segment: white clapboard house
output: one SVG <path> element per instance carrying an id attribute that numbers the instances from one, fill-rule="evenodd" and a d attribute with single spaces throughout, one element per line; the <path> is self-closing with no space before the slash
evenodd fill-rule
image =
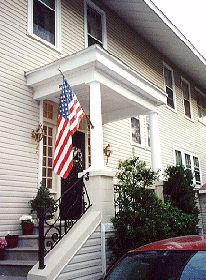
<path id="1" fill-rule="evenodd" d="M 201 213 L 201 226 L 204 231 L 205 205 L 206 201 L 204 184 L 206 180 L 206 60 L 185 37 L 162 13 L 150 0 L 10 0 L 0 0 L 0 50 L 1 56 L 0 95 L 0 234 L 3 238 L 8 232 L 21 235 L 20 216 L 30 213 L 29 200 L 34 197 L 41 182 L 48 187 L 53 196 L 58 199 L 63 191 L 63 180 L 52 171 L 52 162 L 57 124 L 57 112 L 62 80 L 61 70 L 76 94 L 83 108 L 94 126 L 91 130 L 84 118 L 81 123 L 79 130 L 73 137 L 73 144 L 82 150 L 84 165 L 84 170 L 90 172 L 89 181 L 85 183 L 92 205 L 73 227 L 45 257 L 45 269 L 38 269 L 37 258 L 34 262 L 29 254 L 37 253 L 37 249 L 22 238 L 19 247 L 8 252 L 7 259 L 0 264 L 0 274 L 19 275 L 32 279 L 64 280 L 69 279 L 99 279 L 105 273 L 107 262 L 106 240 L 111 230 L 110 220 L 114 213 L 114 201 L 113 179 L 119 161 L 136 155 L 155 170 L 164 170 L 167 166 L 182 163 L 194 173 L 194 188 L 199 198 Z M 37 131 L 40 122 L 46 134 L 38 144 L 32 136 L 32 130 Z M 15 250 L 16 260 L 12 254 Z"/>

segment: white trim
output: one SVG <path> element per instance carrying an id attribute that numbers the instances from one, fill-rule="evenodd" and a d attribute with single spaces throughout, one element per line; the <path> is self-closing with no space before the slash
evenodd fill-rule
<path id="1" fill-rule="evenodd" d="M 33 33 L 33 0 L 28 0 L 28 18 L 27 25 L 28 23 L 27 29 L 28 35 L 32 38 L 55 50 L 59 52 L 61 52 L 61 0 L 55 0 L 55 45 L 54 45 L 49 42 L 45 40 L 44 40 Z"/>
<path id="2" fill-rule="evenodd" d="M 101 15 L 102 19 L 102 44 L 104 49 L 107 49 L 107 36 L 106 19 L 106 13 L 90 0 L 84 0 L 84 30 L 85 44 L 85 48 L 89 47 L 88 46 L 88 38 L 87 21 L 87 6 L 89 6 L 93 9 L 95 10 Z"/>
<path id="3" fill-rule="evenodd" d="M 59 66 L 65 75 L 70 77 L 70 85 L 72 86 L 75 84 L 88 83 L 95 79 L 92 72 L 88 73 L 88 68 L 92 69 L 97 72 L 97 70 L 103 72 L 110 78 L 109 81 L 112 81 L 111 78 L 121 81 L 121 85 L 126 85 L 123 87 L 131 88 L 131 94 L 143 100 L 139 94 L 140 92 L 145 101 L 151 104 L 161 105 L 166 103 L 166 93 L 136 72 L 131 69 L 126 65 L 103 49 L 100 46 L 94 45 L 73 55 L 67 56 L 36 70 L 32 71 L 26 73 L 27 81 L 27 85 L 33 87 L 35 98 L 41 99 L 48 95 L 58 91 L 58 86 L 61 81 L 61 78 L 59 74 Z M 79 76 L 79 72 L 82 73 L 82 80 Z M 116 88 L 118 88 L 118 84 L 114 83 Z M 72 71 L 76 71 L 72 77 Z"/>
<path id="4" fill-rule="evenodd" d="M 164 89 L 166 93 L 166 85 L 164 73 L 164 68 L 166 68 L 170 71 L 171 71 L 172 78 L 172 82 L 173 98 L 174 108 L 173 108 L 167 104 L 166 103 L 167 108 L 168 108 L 173 111 L 177 113 L 176 95 L 175 85 L 174 72 L 172 68 L 166 63 L 163 60 L 163 73 L 164 85 Z"/>
<path id="5" fill-rule="evenodd" d="M 193 117 L 192 104 L 191 95 L 191 91 L 190 82 L 183 77 L 181 75 L 181 88 L 183 100 L 184 116 L 187 117 L 185 118 L 193 121 Z M 189 99 L 190 111 L 191 117 L 188 117 L 185 113 L 184 99 L 184 95 L 182 86 L 182 82 L 186 83 L 188 85 L 189 95 Z"/>
<path id="6" fill-rule="evenodd" d="M 38 149 L 38 187 L 39 187 L 42 181 L 42 168 L 43 152 L 43 138 L 42 141 L 40 141 Z M 40 100 L 39 107 L 39 121 L 43 126 L 43 100 Z"/>
<path id="7" fill-rule="evenodd" d="M 175 151 L 180 151 L 181 153 L 182 161 L 182 165 L 186 167 L 185 160 L 185 154 L 186 154 L 190 155 L 191 165 L 191 171 L 193 175 L 193 184 L 195 188 L 200 188 L 202 184 L 202 174 L 200 161 L 200 157 L 197 155 L 189 151 L 184 149 L 177 146 L 173 146 L 173 157 L 175 167 L 176 165 L 176 156 Z M 196 183 L 194 173 L 194 162 L 193 157 L 194 157 L 198 158 L 199 164 L 200 180 L 200 184 L 195 185 L 197 184 Z"/>

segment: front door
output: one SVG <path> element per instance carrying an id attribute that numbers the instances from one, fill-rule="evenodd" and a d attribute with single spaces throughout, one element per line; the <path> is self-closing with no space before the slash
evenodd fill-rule
<path id="1" fill-rule="evenodd" d="M 79 218 L 83 212 L 84 203 L 83 198 L 83 194 L 82 196 L 83 191 L 82 180 L 77 185 L 76 183 L 78 179 L 78 173 L 85 169 L 85 133 L 78 131 L 72 136 L 72 143 L 74 151 L 74 158 L 73 167 L 71 171 L 66 179 L 61 178 L 61 195 L 63 195 L 61 203 L 61 207 L 60 212 L 61 219 L 70 220 L 75 220 Z"/>

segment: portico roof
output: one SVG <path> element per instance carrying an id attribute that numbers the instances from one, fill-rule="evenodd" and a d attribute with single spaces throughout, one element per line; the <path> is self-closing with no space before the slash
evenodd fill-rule
<path id="1" fill-rule="evenodd" d="M 122 62 L 97 45 L 95 45 L 69 56 L 66 56 L 49 64 L 42 67 L 26 73 L 27 81 L 27 85 L 33 89 L 34 95 L 34 99 L 38 100 L 43 99 L 51 100 L 58 102 L 59 93 L 60 93 L 59 85 L 62 84 L 62 78 L 60 74 L 59 69 L 64 73 L 65 77 L 73 88 L 82 106 L 88 115 L 89 113 L 89 93 L 90 83 L 97 80 L 101 85 L 102 113 L 103 123 L 109 122 L 140 114 L 146 114 L 151 111 L 155 111 L 156 106 L 166 103 L 167 96 L 165 92 L 144 78 L 139 74 L 131 69 Z"/>

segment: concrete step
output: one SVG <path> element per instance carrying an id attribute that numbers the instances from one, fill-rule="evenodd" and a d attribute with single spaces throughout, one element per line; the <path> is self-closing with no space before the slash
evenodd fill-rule
<path id="1" fill-rule="evenodd" d="M 27 280 L 27 277 L 16 276 L 12 276 L 0 275 L 0 280 Z"/>
<path id="2" fill-rule="evenodd" d="M 31 268 L 38 262 L 36 261 L 35 261 L 17 260 L 3 260 L 1 261 L 0 262 L 0 275 L 13 276 L 17 276 L 26 277 Z"/>
<path id="3" fill-rule="evenodd" d="M 31 247 L 38 248 L 38 235 L 20 235 L 19 238 L 18 247 Z"/>
<path id="4" fill-rule="evenodd" d="M 16 247 L 18 248 L 14 248 L 6 249 L 5 252 L 5 260 L 33 260 L 37 261 L 38 259 L 38 248 L 32 247 Z"/>

